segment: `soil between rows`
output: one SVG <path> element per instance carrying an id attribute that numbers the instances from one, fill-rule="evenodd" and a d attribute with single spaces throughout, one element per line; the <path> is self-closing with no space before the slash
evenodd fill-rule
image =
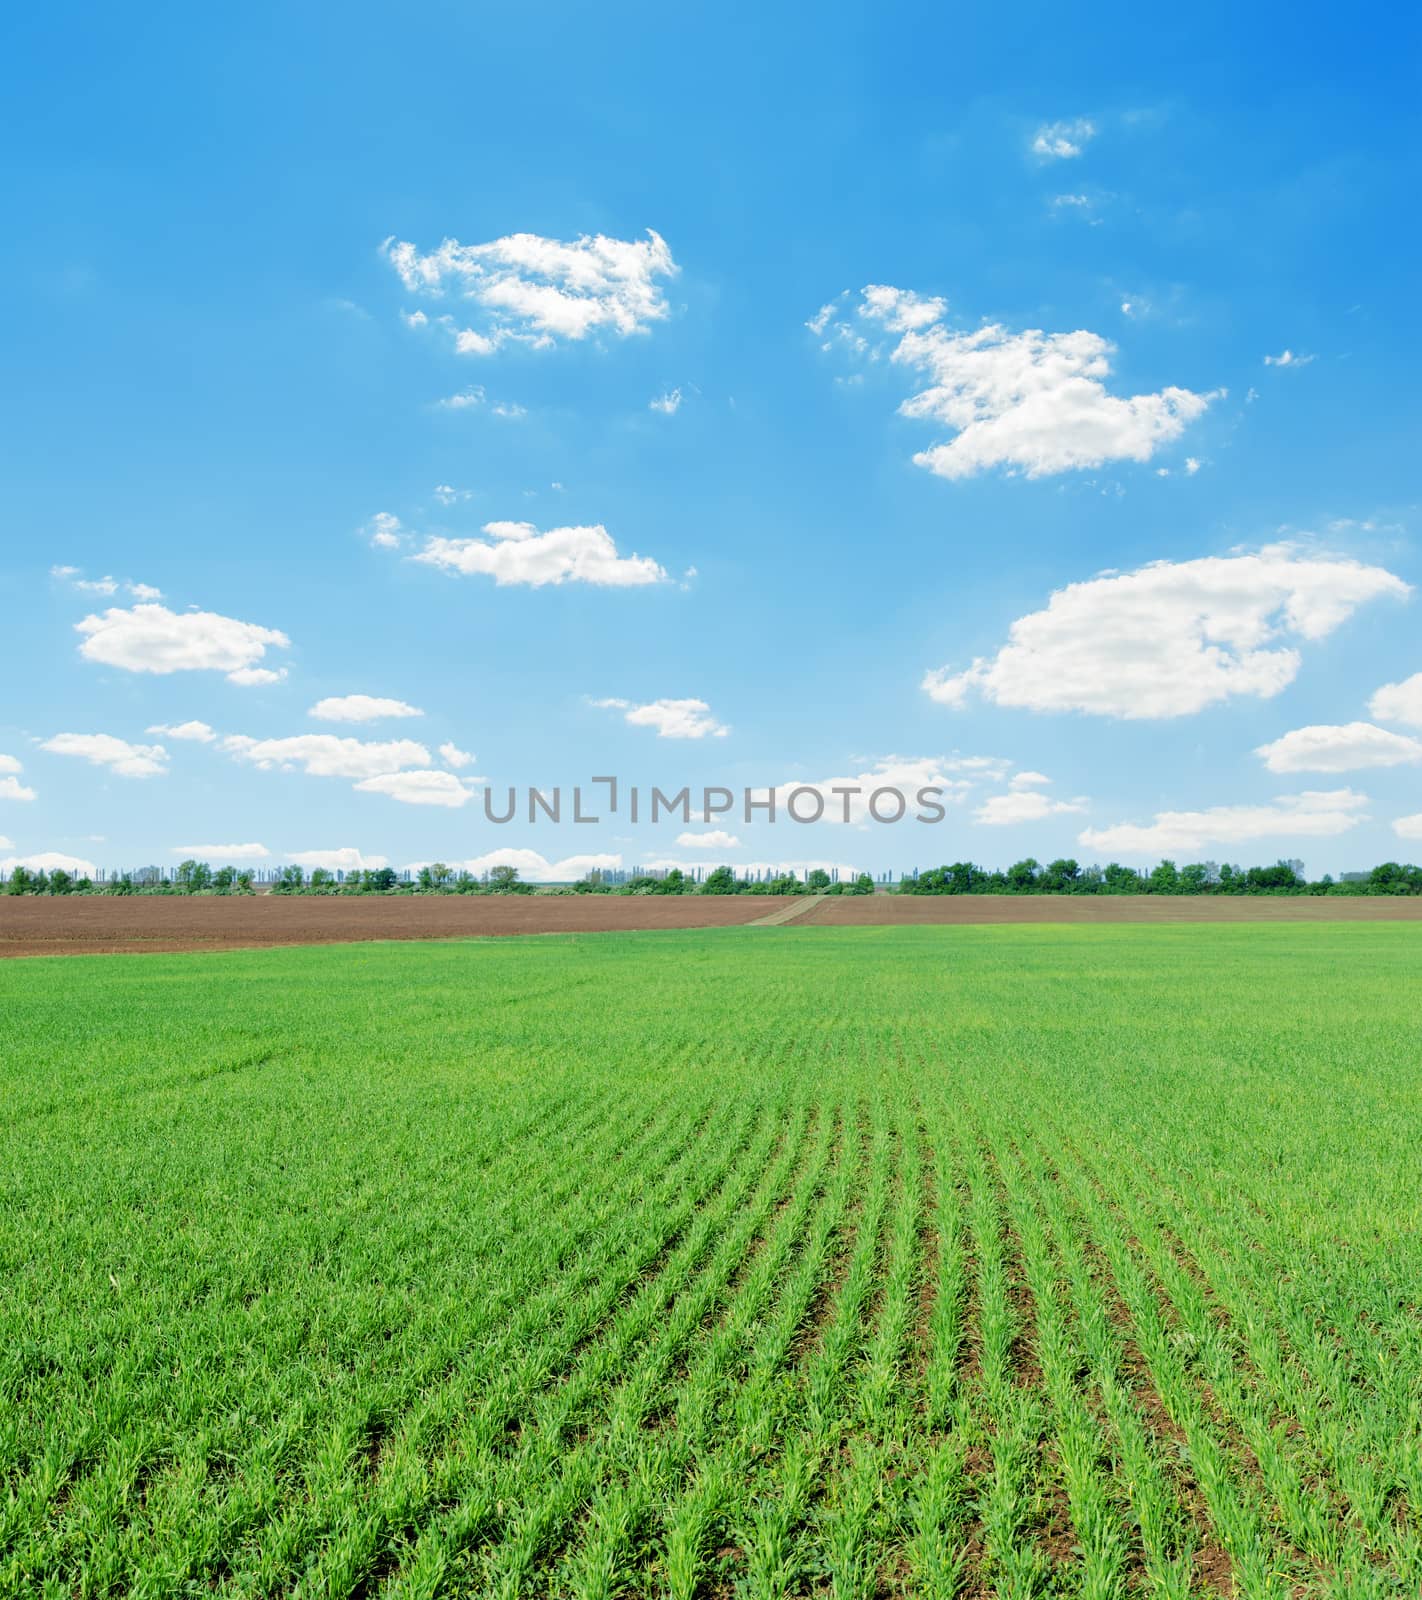
<path id="1" fill-rule="evenodd" d="M 788 896 L 611 896 L 229 897 L 0 897 L 0 957 L 96 953 L 165 953 L 323 943 L 746 926 L 781 910 L 800 910 L 804 903 Z M 1216 897 L 916 896 L 828 897 L 793 918 L 791 927 L 947 925 L 1349 921 L 1422 921 L 1422 897 Z"/>

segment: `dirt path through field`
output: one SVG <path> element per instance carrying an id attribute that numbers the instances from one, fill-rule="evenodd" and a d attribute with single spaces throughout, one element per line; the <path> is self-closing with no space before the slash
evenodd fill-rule
<path id="1" fill-rule="evenodd" d="M 792 899 L 786 904 L 782 904 L 769 914 L 754 920 L 749 926 L 761 927 L 781 925 L 804 916 L 829 897 L 823 894 Z"/>

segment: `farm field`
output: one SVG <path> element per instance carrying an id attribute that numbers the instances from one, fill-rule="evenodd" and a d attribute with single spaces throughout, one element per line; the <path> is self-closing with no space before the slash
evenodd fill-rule
<path id="1" fill-rule="evenodd" d="M 638 931 L 743 926 L 781 912 L 803 926 L 885 926 L 1041 923 L 1102 924 L 1138 922 L 1422 921 L 1422 897 L 1243 897 L 1019 895 L 829 897 L 813 904 L 794 897 L 744 896 L 278 896 L 0 897 L 0 958 L 60 954 L 207 951 L 330 943 L 610 931 Z"/>
<path id="2" fill-rule="evenodd" d="M 1053 923 L 1087 925 L 1130 923 L 1278 923 L 1422 921 L 1422 896 L 1012 895 L 877 895 L 827 898 L 806 915 L 805 924 L 845 927 Z"/>
<path id="3" fill-rule="evenodd" d="M 773 897 L 477 895 L 371 896 L 267 896 L 86 896 L 0 897 L 0 956 L 231 949 L 337 942 L 725 926 L 745 924 L 794 901 Z"/>
<path id="4" fill-rule="evenodd" d="M 0 1594 L 31 1596 L 1084 1596 L 1415 1596 L 1422 1581 L 1422 1145 L 1422 929 L 1329 925 L 742 929 L 13 962 L 0 969 L 0 1282 Z"/>

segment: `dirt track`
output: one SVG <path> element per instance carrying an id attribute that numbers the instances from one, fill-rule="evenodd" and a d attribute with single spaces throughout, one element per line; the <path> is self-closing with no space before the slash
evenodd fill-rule
<path id="1" fill-rule="evenodd" d="M 392 939 L 396 940 L 560 932 L 626 931 L 743 925 L 797 900 L 777 897 L 525 896 L 319 897 L 254 896 L 250 897 L 0 897 L 0 956 L 209 950 Z"/>
<path id="2" fill-rule="evenodd" d="M 385 897 L 0 897 L 0 957 L 94 953 L 177 952 L 361 941 L 745 926 L 782 910 L 794 912 L 797 928 L 1034 923 L 1067 924 L 1422 920 L 1422 898 L 1240 897 L 893 896 L 831 897 L 808 907 L 795 898 L 671 896 Z"/>
<path id="3" fill-rule="evenodd" d="M 863 897 L 829 897 L 807 914 L 801 926 L 890 926 L 1055 923 L 1065 924 L 1348 921 L 1422 921 L 1422 897 L 1268 896 L 1251 897 L 986 895 L 946 896 L 879 895 Z"/>

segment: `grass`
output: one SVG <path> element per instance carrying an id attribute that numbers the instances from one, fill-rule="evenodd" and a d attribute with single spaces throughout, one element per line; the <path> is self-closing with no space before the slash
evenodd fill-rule
<path id="1" fill-rule="evenodd" d="M 0 974 L 0 1593 L 20 1596 L 790 1596 L 1415 1596 L 1422 1585 L 1422 1139 L 1422 932 L 1406 925 L 768 929 L 14 962 Z"/>

